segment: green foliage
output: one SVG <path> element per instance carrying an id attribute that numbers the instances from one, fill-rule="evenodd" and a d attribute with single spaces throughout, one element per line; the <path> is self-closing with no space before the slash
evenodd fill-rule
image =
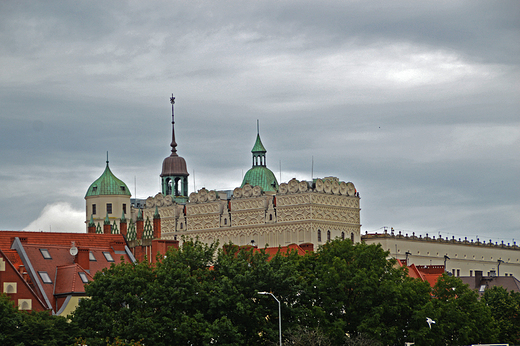
<path id="1" fill-rule="evenodd" d="M 482 300 L 488 306 L 491 311 L 491 314 L 499 327 L 498 342 L 503 343 L 516 344 L 520 344 L 520 293 L 512 291 L 509 292 L 504 288 L 496 286 L 485 291 Z"/>
<path id="2" fill-rule="evenodd" d="M 11 300 L 4 294 L 0 294 L 0 345 L 17 345 L 21 346 L 40 345 L 56 346 L 73 344 L 75 333 L 79 332 L 74 326 L 70 326 L 65 317 L 55 316 L 46 311 L 38 312 L 32 312 L 18 311 Z"/>
<path id="3" fill-rule="evenodd" d="M 443 274 L 438 280 L 432 291 L 433 297 L 416 315 L 419 324 L 414 327 L 410 333 L 418 344 L 439 345 L 461 345 L 481 343 L 492 343 L 497 341 L 497 327 L 489 308 L 485 303 L 479 300 L 478 293 L 472 290 L 458 278 Z M 427 316 L 437 322 L 429 327 L 426 321 Z"/>
<path id="4" fill-rule="evenodd" d="M 316 252 L 301 256 L 296 253 L 278 254 L 270 259 L 265 252 L 228 245 L 218 250 L 218 244 L 206 245 L 198 241 L 185 241 L 180 249 L 170 249 L 164 258 L 154 265 L 144 263 L 115 265 L 97 274 L 86 290 L 91 299 L 83 299 L 73 316 L 73 324 L 84 328 L 80 334 L 89 345 L 175 345 L 277 345 L 279 315 L 277 301 L 268 295 L 257 295 L 261 291 L 272 292 L 281 302 L 283 337 L 287 345 L 401 345 L 408 341 L 426 345 L 454 345 L 496 341 L 499 332 L 494 318 L 508 320 L 506 315 L 500 315 L 478 299 L 478 295 L 456 278 L 444 275 L 432 290 L 428 283 L 407 277 L 406 269 L 398 266 L 379 245 L 353 244 L 349 241 L 336 240 L 326 244 Z M 487 302 L 503 301 L 516 312 L 517 296 L 510 298 L 498 293 L 487 297 Z M 437 321 L 430 329 L 426 321 L 427 316 Z M 514 338 L 516 328 L 504 334 Z M 512 326 L 517 326 L 516 320 L 510 319 Z"/>

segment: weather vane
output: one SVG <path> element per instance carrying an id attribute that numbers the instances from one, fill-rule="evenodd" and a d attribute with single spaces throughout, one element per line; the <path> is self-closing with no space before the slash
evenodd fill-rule
<path id="1" fill-rule="evenodd" d="M 172 98 L 171 96 L 170 101 L 172 105 L 175 104 L 175 98 L 172 93 Z"/>

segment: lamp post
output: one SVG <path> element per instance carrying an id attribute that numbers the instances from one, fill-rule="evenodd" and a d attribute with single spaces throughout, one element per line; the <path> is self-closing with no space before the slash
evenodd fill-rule
<path id="1" fill-rule="evenodd" d="M 263 291 L 265 292 L 258 292 L 258 294 L 263 295 L 270 295 L 278 302 L 279 310 L 279 340 L 280 346 L 282 346 L 282 338 L 281 319 L 281 304 L 280 302 L 272 293 Z"/>

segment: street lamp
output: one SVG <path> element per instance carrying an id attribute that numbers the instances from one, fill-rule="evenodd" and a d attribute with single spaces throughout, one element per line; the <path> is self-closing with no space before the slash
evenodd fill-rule
<path id="1" fill-rule="evenodd" d="M 282 346 L 282 338 L 281 319 L 281 304 L 280 302 L 272 293 L 263 291 L 265 292 L 258 292 L 258 294 L 263 295 L 270 295 L 278 302 L 279 310 L 279 338 L 280 346 Z"/>

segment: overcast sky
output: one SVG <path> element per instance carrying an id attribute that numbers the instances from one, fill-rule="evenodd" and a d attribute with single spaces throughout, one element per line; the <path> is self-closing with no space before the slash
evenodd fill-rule
<path id="1" fill-rule="evenodd" d="M 175 116 L 178 154 L 187 160 L 190 189 L 234 189 L 251 165 L 251 151 L 256 135 L 256 119 L 260 120 L 260 134 L 267 151 L 267 164 L 281 181 L 331 176 L 354 183 L 360 194 L 362 232 L 381 232 L 384 225 L 404 233 L 511 242 L 520 238 L 520 1 L 265 1 L 0 1 L 0 230 L 85 231 L 85 192 L 104 170 L 108 150 L 111 170 L 141 199 L 159 193 L 162 160 L 169 155 L 171 135 L 171 93 L 176 97 Z"/>

